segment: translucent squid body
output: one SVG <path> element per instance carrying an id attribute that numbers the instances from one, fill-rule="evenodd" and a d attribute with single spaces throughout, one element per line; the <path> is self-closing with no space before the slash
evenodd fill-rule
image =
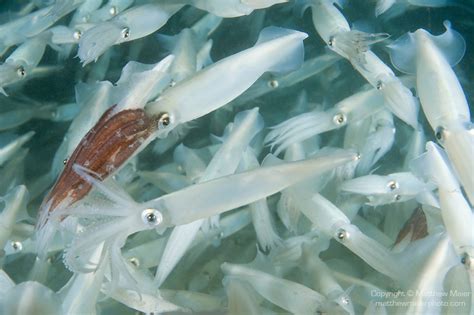
<path id="1" fill-rule="evenodd" d="M 249 205 L 252 217 L 252 220 L 260 247 L 264 251 L 268 251 L 277 246 L 281 245 L 281 240 L 274 226 L 272 215 L 269 209 L 266 198 L 257 201 Z M 247 148 L 244 153 L 242 164 L 248 170 L 260 167 L 260 165 L 255 154 L 251 148 Z"/>
<path id="2" fill-rule="evenodd" d="M 392 147 L 395 141 L 395 128 L 392 114 L 386 110 L 382 110 L 364 119 L 352 124 L 348 124 L 344 136 L 344 148 L 349 149 L 353 149 L 360 153 L 361 158 L 357 166 L 356 173 L 359 176 L 368 174 L 372 169 L 372 168 Z"/>
<path id="3" fill-rule="evenodd" d="M 8 57 L 4 63 L 0 65 L 0 93 L 7 95 L 4 89 L 7 86 L 25 80 L 30 75 L 40 62 L 43 56 L 49 36 L 46 33 L 27 40 L 13 51 L 13 53 Z"/>
<path id="4" fill-rule="evenodd" d="M 472 258 L 474 254 L 474 235 L 471 228 L 474 224 L 474 216 L 471 208 L 465 199 L 460 188 L 458 180 L 455 176 L 447 157 L 440 147 L 430 141 L 426 145 L 427 152 L 418 158 L 412 161 L 411 167 L 415 171 L 419 173 L 421 177 L 434 184 L 438 187 L 439 200 L 442 218 L 447 231 L 457 251 L 461 255 L 467 255 Z"/>
<path id="5" fill-rule="evenodd" d="M 75 165 L 74 170 L 95 186 L 113 202 L 109 205 L 99 206 L 85 202 L 63 210 L 58 210 L 52 214 L 51 220 L 56 221 L 67 215 L 81 218 L 92 214 L 111 217 L 109 222 L 93 224 L 77 236 L 69 248 L 66 255 L 66 262 L 72 269 L 85 271 L 95 268 L 88 262 L 91 249 L 97 248 L 92 244 L 108 243 L 107 248 L 118 250 L 129 235 L 136 232 L 152 228 L 181 225 L 212 216 L 254 202 L 288 187 L 297 182 L 310 178 L 356 159 L 356 154 L 349 152 L 339 152 L 317 158 L 274 166 L 262 167 L 258 169 L 224 177 L 193 185 L 180 190 L 140 204 L 132 200 L 126 193 L 104 184 L 91 173 L 82 167 Z M 196 199 L 196 193 L 203 198 Z M 240 194 L 233 194 L 237 189 Z"/>
<path id="6" fill-rule="evenodd" d="M 294 314 L 314 314 L 323 310 L 323 304 L 326 300 L 324 296 L 317 292 L 301 284 L 275 276 L 269 273 L 251 267 L 246 265 L 239 265 L 228 263 L 224 263 L 221 267 L 225 274 L 231 279 L 228 280 L 236 279 L 247 284 L 260 295 L 272 303 Z"/>
<path id="7" fill-rule="evenodd" d="M 303 0 L 302 2 L 308 6 L 311 6 L 314 26 L 321 37 L 330 48 L 351 62 L 354 67 L 373 87 L 378 89 L 383 95 L 386 101 L 385 104 L 389 110 L 408 124 L 417 129 L 418 123 L 417 116 L 418 114 L 418 105 L 410 90 L 397 78 L 391 69 L 372 52 L 368 47 L 372 44 L 388 38 L 386 34 L 369 34 L 358 31 L 352 30 L 344 16 L 333 4 L 342 2 L 334 0 Z"/>
<path id="8" fill-rule="evenodd" d="M 442 290 L 443 282 L 449 270 L 460 261 L 455 258 L 453 247 L 444 233 L 436 233 L 412 243 L 402 252 L 397 253 L 389 250 L 374 239 L 361 232 L 359 228 L 351 223 L 341 210 L 321 195 L 316 194 L 311 196 L 301 196 L 297 199 L 301 210 L 320 231 L 327 237 L 332 237 L 357 255 L 373 268 L 395 280 L 403 288 L 433 290 Z M 429 308 L 429 303 L 418 303 L 417 305 Z M 423 300 L 431 298 L 426 296 L 417 297 L 413 298 Z M 411 266 L 407 270 L 406 266 Z"/>
<path id="9" fill-rule="evenodd" d="M 334 0 L 304 0 L 299 2 L 303 5 L 303 10 L 308 7 L 312 8 L 313 23 L 317 31 L 325 43 L 333 50 L 343 57 L 352 62 L 363 62 L 363 54 L 369 50 L 369 45 L 387 38 L 387 34 L 369 34 L 357 31 L 352 31 L 347 21 L 341 12 L 336 8 L 334 4 L 342 5 L 342 1 Z"/>
<path id="10" fill-rule="evenodd" d="M 348 124 L 357 122 L 375 113 L 383 108 L 383 98 L 377 90 L 370 90 L 357 93 L 335 104 L 333 108 L 326 111 L 315 111 L 299 115 L 273 127 L 266 137 L 265 142 L 272 147 L 276 146 L 275 154 L 279 154 L 283 150 L 293 143 L 303 141 L 318 134 L 342 127 Z"/>
<path id="11" fill-rule="evenodd" d="M 98 9 L 102 4 L 102 0 L 84 0 L 78 8 L 74 12 L 68 26 L 60 25 L 55 26 L 49 29 L 53 34 L 52 39 L 53 44 L 61 45 L 59 54 L 60 58 L 65 58 L 69 56 L 73 48 L 79 41 L 83 33 L 88 29 L 94 26 L 94 24 L 90 24 L 91 15 L 103 9 Z M 110 18 L 116 15 L 108 12 L 108 17 Z"/>
<path id="12" fill-rule="evenodd" d="M 47 103 L 43 104 L 39 103 L 34 104 L 37 106 L 32 106 L 33 101 L 27 100 L 28 101 L 16 102 L 12 102 L 11 106 L 4 104 L 3 110 L 0 113 L 0 131 L 4 131 L 10 129 L 12 129 L 24 124 L 33 119 L 43 119 L 56 122 L 63 121 L 68 121 L 72 120 L 79 110 L 77 107 L 76 103 L 71 103 L 59 105 L 59 106 L 53 103 Z"/>
<path id="13" fill-rule="evenodd" d="M 63 314 L 60 297 L 52 290 L 39 282 L 33 281 L 28 281 L 17 284 L 2 270 L 0 270 L 0 281 L 1 287 L 0 308 L 4 314 L 29 314 L 38 313 L 56 315 Z"/>
<path id="14" fill-rule="evenodd" d="M 172 60 L 172 56 L 166 58 L 149 70 L 143 71 L 133 76 L 126 71 L 131 69 L 126 67 L 123 77 L 132 76 L 134 85 L 128 85 L 127 94 L 115 105 L 106 110 L 95 125 L 84 135 L 69 158 L 64 160 L 64 169 L 53 187 L 44 200 L 41 206 L 38 227 L 42 230 L 48 219 L 49 214 L 59 206 L 66 207 L 81 199 L 91 190 L 92 186 L 73 170 L 75 164 L 93 171 L 95 176 L 103 180 L 122 166 L 129 158 L 135 154 L 140 147 L 144 147 L 151 139 L 151 135 L 162 125 L 163 116 L 151 117 L 145 114 L 143 107 L 155 90 L 155 86 L 162 80 Z M 58 152 L 68 154 L 69 141 L 79 141 L 79 135 L 67 135 L 68 139 Z M 90 117 L 86 115 L 91 111 L 89 107 L 79 119 L 80 121 L 86 120 L 90 125 Z M 45 246 L 49 236 L 42 235 L 39 247 Z M 110 87 L 105 83 L 106 93 Z M 83 130 L 82 126 L 75 132 Z M 120 79 L 117 85 L 122 86 Z M 57 168 L 53 167 L 53 175 Z M 44 230 L 41 234 L 48 233 Z"/>
<path id="15" fill-rule="evenodd" d="M 410 172 L 405 172 L 403 173 L 394 173 L 386 176 L 374 175 L 369 175 L 355 178 L 344 182 L 340 187 L 342 191 L 350 192 L 365 195 L 369 201 L 367 204 L 375 206 L 397 202 L 403 202 L 415 198 L 417 195 L 433 188 L 426 185 Z"/>
<path id="16" fill-rule="evenodd" d="M 131 92 L 117 105 L 107 110 L 95 125 L 83 138 L 67 161 L 64 169 L 58 180 L 43 202 L 38 225 L 41 229 L 48 219 L 49 213 L 60 206 L 64 208 L 83 198 L 93 187 L 73 170 L 74 165 L 85 168 L 93 172 L 98 180 L 103 180 L 116 170 L 141 148 L 155 137 L 164 137 L 178 125 L 202 116 L 224 105 L 242 93 L 250 86 L 266 71 L 289 71 L 299 67 L 303 60 L 303 51 L 302 40 L 308 35 L 297 31 L 271 27 L 263 30 L 255 46 L 224 59 L 204 69 L 163 92 L 157 101 L 147 104 L 145 109 L 133 104 L 137 101 L 142 107 L 154 89 L 146 79 Z M 44 245 L 51 231 L 43 230 L 40 247 Z M 167 68 L 172 60 L 166 59 L 156 68 Z M 208 85 L 219 86 L 215 93 L 208 93 Z M 221 80 L 228 75 L 230 70 L 235 80 Z M 275 58 L 267 58 L 268 54 L 277 54 Z"/>
<path id="17" fill-rule="evenodd" d="M 11 240 L 11 236 L 14 224 L 18 220 L 20 212 L 26 210 L 26 204 L 28 200 L 28 193 L 25 186 L 18 186 L 13 189 L 5 196 L 0 198 L 0 200 L 4 202 L 5 206 L 3 210 L 0 214 L 0 256 L 3 256 L 4 253 L 2 252 L 8 240 Z"/>
<path id="18" fill-rule="evenodd" d="M 31 131 L 11 141 L 11 135 L 6 134 L 2 134 L 2 137 L 0 137 L 0 143 L 2 146 L 0 149 L 0 166 L 3 166 L 6 162 L 14 157 L 20 150 L 23 145 L 33 137 L 35 131 Z"/>
<path id="19" fill-rule="evenodd" d="M 283 89 L 294 85 L 307 79 L 317 75 L 328 69 L 339 61 L 340 57 L 331 53 L 329 54 L 324 54 L 305 61 L 300 68 L 287 74 L 273 75 L 265 78 L 263 77 L 254 84 L 242 95 L 231 103 L 232 105 L 237 106 L 244 105 L 258 98 L 274 91 Z"/>
<path id="20" fill-rule="evenodd" d="M 88 18 L 83 22 L 98 23 L 91 28 L 84 30 L 79 29 L 81 26 L 74 31 L 75 36 L 80 38 L 78 55 L 84 65 L 96 60 L 111 46 L 141 38 L 154 32 L 163 26 L 169 18 L 184 6 L 188 4 L 192 5 L 200 9 L 208 11 L 220 17 L 235 17 L 249 14 L 255 9 L 265 8 L 277 3 L 287 2 L 287 0 L 249 1 L 208 1 L 196 0 L 162 1 L 158 4 L 146 4 L 122 11 L 131 4 L 131 1 L 125 0 L 112 1 L 95 12 L 90 14 Z"/>
<path id="21" fill-rule="evenodd" d="M 334 278 L 330 269 L 318 256 L 319 252 L 315 251 L 314 252 L 312 247 L 303 245 L 303 257 L 302 261 L 303 265 L 308 270 L 313 270 L 312 282 L 318 289 L 318 291 L 325 295 L 329 300 L 340 307 L 349 314 L 355 314 L 352 302 L 348 294 L 339 284 Z"/>
<path id="22" fill-rule="evenodd" d="M 446 30 L 444 34 L 434 36 L 422 29 L 406 34 L 390 45 L 392 62 L 400 70 L 409 73 L 416 69 L 417 89 L 425 115 L 435 133 L 435 136 L 445 148 L 451 161 L 471 203 L 474 203 L 474 178 L 472 174 L 472 162 L 474 155 L 474 138 L 469 107 L 460 83 L 451 67 L 458 63 L 465 53 L 465 42 L 461 35 L 452 29 L 450 24 L 447 20 L 444 24 Z"/>
<path id="23" fill-rule="evenodd" d="M 294 233 L 298 230 L 298 221 L 301 217 L 301 213 L 296 204 L 294 198 L 293 189 L 301 188 L 304 186 L 318 186 L 313 183 L 309 184 L 307 183 L 301 183 L 285 190 L 281 192 L 281 195 L 277 205 L 277 212 L 280 219 L 287 229 Z M 295 161 L 304 159 L 311 153 L 306 150 L 302 143 L 295 143 L 286 150 L 284 159 L 287 161 Z"/>
<path id="24" fill-rule="evenodd" d="M 7 48 L 24 42 L 26 39 L 34 37 L 44 31 L 64 16 L 75 9 L 83 0 L 67 0 L 65 1 L 60 1 L 51 6 L 35 11 L 25 16 L 5 24 L 0 25 L 0 55 L 2 55 Z"/>
<path id="25" fill-rule="evenodd" d="M 321 252 L 328 250 L 329 246 L 329 241 L 325 235 L 319 234 L 317 230 L 313 230 L 305 234 L 289 238 L 285 240 L 282 247 L 278 248 L 276 253 L 272 252 L 269 256 L 278 273 L 286 273 L 291 272 L 292 268 L 298 267 L 306 271 L 314 271 L 308 274 L 306 285 L 325 296 L 325 300 L 322 307 L 327 313 L 338 313 L 341 309 L 350 314 L 354 314 L 354 308 L 351 299 L 349 295 L 351 288 L 344 290 L 334 277 L 331 270 L 327 264 L 319 258 Z"/>
<path id="26" fill-rule="evenodd" d="M 251 110 L 238 113 L 232 125 L 232 130 L 222 145 L 216 153 L 205 170 L 199 178 L 198 182 L 204 182 L 224 176 L 232 175 L 236 170 L 242 158 L 243 152 L 255 136 L 263 127 L 263 121 L 258 111 L 258 107 Z M 188 224 L 177 226 L 171 234 L 163 254 L 155 276 L 155 280 L 158 285 L 162 284 L 166 278 L 188 249 L 204 222 L 204 218 Z M 190 166 L 185 168 L 190 171 Z"/>
<path id="27" fill-rule="evenodd" d="M 156 35 L 160 45 L 170 51 L 176 57 L 171 67 L 170 72 L 173 80 L 171 84 L 174 84 L 192 75 L 206 66 L 212 63 L 210 56 L 210 50 L 212 46 L 212 40 L 207 40 L 208 36 L 217 28 L 223 19 L 210 14 L 208 14 L 198 21 L 190 28 L 183 29 L 178 35 L 170 36 L 160 34 Z"/>
<path id="28" fill-rule="evenodd" d="M 259 9 L 266 8 L 279 3 L 284 3 L 289 1 L 287 0 L 225 0 L 165 0 L 164 3 L 174 3 L 183 5 L 190 5 L 202 10 L 207 11 L 217 16 L 228 18 L 237 17 L 251 14 L 254 10 Z"/>
<path id="29" fill-rule="evenodd" d="M 92 12 L 84 17 L 85 18 L 84 22 L 90 23 L 94 23 L 107 21 L 113 18 L 127 9 L 135 2 L 132 0 L 109 0 L 98 9 Z"/>
<path id="30" fill-rule="evenodd" d="M 114 45 L 138 39 L 153 33 L 164 25 L 170 17 L 180 9 L 182 5 L 145 4 L 140 6 L 134 7 L 119 14 L 109 21 L 100 23 L 84 32 L 80 38 L 79 45 L 78 55 L 84 65 L 97 60 L 107 49 Z"/>
<path id="31" fill-rule="evenodd" d="M 148 114 L 155 115 L 160 112 L 167 112 L 171 122 L 167 130 L 171 130 L 174 126 L 200 117 L 228 103 L 245 91 L 265 72 L 287 72 L 299 68 L 302 64 L 304 55 L 302 41 L 307 37 L 306 33 L 275 27 L 268 27 L 262 30 L 255 46 L 221 60 L 205 68 L 191 77 L 178 83 L 173 87 L 167 90 L 154 102 L 148 104 L 146 108 Z M 228 75 L 232 72 L 232 80 L 221 80 Z M 213 93 L 207 91 L 209 86 L 215 86 Z M 267 58 L 268 54 L 275 57 Z M 167 132 L 162 135 L 157 135 L 162 138 Z"/>
<path id="32" fill-rule="evenodd" d="M 397 16 L 403 13 L 409 6 L 413 6 L 433 8 L 438 8 L 448 6 L 458 6 L 464 9 L 473 10 L 463 4 L 463 2 L 459 0 L 377 0 L 375 11 L 376 16 L 383 14 L 387 11 L 393 7 L 396 14 L 392 14 L 391 17 Z"/>

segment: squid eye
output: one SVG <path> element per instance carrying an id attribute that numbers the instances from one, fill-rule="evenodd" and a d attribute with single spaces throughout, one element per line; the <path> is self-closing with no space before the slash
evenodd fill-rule
<path id="1" fill-rule="evenodd" d="M 128 27 L 126 27 L 122 30 L 121 35 L 124 39 L 126 39 L 130 37 L 130 31 Z"/>
<path id="2" fill-rule="evenodd" d="M 349 233 L 347 231 L 343 229 L 339 229 L 336 233 L 336 237 L 341 241 L 345 240 L 349 238 Z"/>
<path id="3" fill-rule="evenodd" d="M 392 180 L 388 182 L 387 187 L 392 191 L 399 188 L 399 185 L 397 181 L 393 180 Z"/>
<path id="4" fill-rule="evenodd" d="M 333 122 L 337 125 L 342 125 L 347 122 L 347 117 L 342 113 L 338 113 L 333 116 Z"/>
<path id="5" fill-rule="evenodd" d="M 112 16 L 115 16 L 118 12 L 117 8 L 115 6 L 111 6 L 109 10 L 109 14 Z"/>
<path id="6" fill-rule="evenodd" d="M 328 46 L 333 47 L 335 44 L 335 38 L 332 36 L 331 36 L 328 41 Z"/>
<path id="7" fill-rule="evenodd" d="M 436 128 L 435 132 L 435 136 L 437 140 L 441 142 L 442 141 L 444 140 L 445 134 L 445 129 L 443 127 L 439 127 L 437 128 Z"/>
<path id="8" fill-rule="evenodd" d="M 158 129 L 163 129 L 170 125 L 172 121 L 172 120 L 171 116 L 167 113 L 162 113 L 158 115 Z"/>
<path id="9" fill-rule="evenodd" d="M 382 81 L 378 81 L 376 85 L 377 90 L 382 90 L 384 87 L 384 83 Z"/>
<path id="10" fill-rule="evenodd" d="M 23 248 L 23 244 L 19 241 L 13 241 L 12 240 L 11 245 L 14 251 L 18 252 L 22 250 Z"/>
<path id="11" fill-rule="evenodd" d="M 133 266 L 137 268 L 140 267 L 140 263 L 139 259 L 135 257 L 131 257 L 129 260 L 129 261 Z"/>
<path id="12" fill-rule="evenodd" d="M 163 218 L 162 214 L 158 210 L 150 208 L 143 210 L 141 217 L 144 223 L 149 226 L 156 226 L 160 224 L 163 220 Z"/>
<path id="13" fill-rule="evenodd" d="M 73 34 L 73 38 L 77 41 L 80 40 L 81 36 L 82 36 L 82 32 L 80 30 L 76 30 Z"/>
<path id="14" fill-rule="evenodd" d="M 341 303 L 344 305 L 349 305 L 350 303 L 350 299 L 346 296 L 345 296 L 341 298 Z"/>
<path id="15" fill-rule="evenodd" d="M 268 81 L 268 86 L 271 88 L 277 88 L 279 86 L 279 82 L 275 79 L 272 79 Z"/>
<path id="16" fill-rule="evenodd" d="M 471 260 L 470 257 L 468 253 L 464 253 L 461 258 L 461 262 L 462 264 L 468 266 L 469 268 L 471 264 Z"/>
<path id="17" fill-rule="evenodd" d="M 19 66 L 16 71 L 17 71 L 18 76 L 22 78 L 23 77 L 26 75 L 26 70 L 23 68 L 25 67 Z"/>

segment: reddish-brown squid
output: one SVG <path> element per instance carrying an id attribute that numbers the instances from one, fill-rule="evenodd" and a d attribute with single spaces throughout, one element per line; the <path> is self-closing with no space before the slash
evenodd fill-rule
<path id="1" fill-rule="evenodd" d="M 94 126 L 82 139 L 71 156 L 66 162 L 64 169 L 53 187 L 44 200 L 40 211 L 53 212 L 58 206 L 66 207 L 84 198 L 92 188 L 92 184 L 87 181 L 74 171 L 73 166 L 77 165 L 88 169 L 98 179 L 102 181 L 117 170 L 132 156 L 136 153 L 138 148 L 161 126 L 167 126 L 170 122 L 169 117 L 165 112 L 151 117 L 142 109 L 127 109 L 115 113 L 116 104 L 105 112 Z"/>

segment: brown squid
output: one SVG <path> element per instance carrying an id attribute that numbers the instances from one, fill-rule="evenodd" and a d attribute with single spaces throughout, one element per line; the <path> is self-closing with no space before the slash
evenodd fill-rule
<path id="1" fill-rule="evenodd" d="M 93 186 L 74 171 L 73 166 L 77 165 L 88 169 L 98 180 L 104 180 L 123 165 L 151 135 L 161 124 L 165 125 L 170 122 L 166 114 L 149 117 L 143 109 L 128 109 L 115 113 L 116 104 L 105 112 L 94 126 L 82 139 L 71 156 L 66 162 L 63 171 L 41 206 L 41 211 L 51 212 L 59 206 L 66 207 L 84 198 Z"/>

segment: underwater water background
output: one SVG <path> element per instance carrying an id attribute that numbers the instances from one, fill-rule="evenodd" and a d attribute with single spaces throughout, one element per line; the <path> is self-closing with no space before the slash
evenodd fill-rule
<path id="1" fill-rule="evenodd" d="M 158 155 L 155 148 L 158 138 L 140 152 L 134 163 L 135 177 L 141 172 L 152 171 L 164 165 L 176 163 L 174 149 L 181 143 L 210 160 L 214 151 L 205 149 L 214 145 L 216 140 L 209 135 L 223 136 L 227 126 L 238 113 L 258 107 L 265 124 L 265 131 L 260 134 L 260 143 L 270 128 L 300 114 L 315 110 L 328 110 L 336 103 L 360 91 L 367 82 L 348 61 L 342 58 L 319 73 L 293 85 L 281 88 L 277 86 L 263 96 L 240 102 L 245 92 L 225 106 L 193 121 L 193 128 L 181 140 L 164 153 Z M 77 102 L 76 85 L 82 82 L 93 84 L 98 81 L 118 82 L 125 65 L 132 60 L 146 64 L 156 64 L 170 53 L 161 44 L 156 34 L 176 35 L 205 16 L 206 12 L 191 6 L 185 6 L 172 16 L 163 27 L 150 35 L 109 48 L 107 52 L 109 60 L 104 72 L 96 66 L 102 59 L 83 66 L 77 55 L 77 47 L 64 59 L 59 58 L 57 51 L 48 46 L 39 65 L 51 67 L 45 74 L 6 88 L 8 96 L 0 95 L 0 114 L 17 102 L 39 109 L 46 104 L 58 105 Z M 230 299 L 223 280 L 228 275 L 221 270 L 221 263 L 249 264 L 260 250 L 269 256 L 272 250 L 263 250 L 258 244 L 254 226 L 250 223 L 232 235 L 222 239 L 216 236 L 206 241 L 208 246 L 187 252 L 163 284 L 163 296 L 184 309 L 205 313 L 224 313 L 228 311 Z M 466 43 L 466 54 L 453 69 L 460 82 L 472 113 L 474 101 L 474 3 L 468 0 L 458 2 L 469 7 L 473 11 L 457 6 L 449 6 L 438 8 L 412 7 L 398 16 L 387 18 L 396 8 L 377 18 L 374 13 L 375 1 L 349 0 L 341 11 L 354 28 L 367 33 L 387 33 L 391 37 L 371 46 L 372 51 L 398 75 L 403 75 L 392 66 L 386 45 L 405 34 L 422 28 L 435 35 L 444 32 L 443 22 L 449 19 L 453 28 L 462 35 Z M 304 43 L 305 61 L 331 52 L 316 31 L 308 9 L 300 18 L 293 1 L 254 11 L 248 15 L 232 18 L 225 18 L 211 35 L 212 45 L 210 56 L 215 63 L 254 45 L 262 29 L 268 26 L 276 26 L 308 33 Z M 33 186 L 38 193 L 28 201 L 26 222 L 31 228 L 24 235 L 25 239 L 32 237 L 32 226 L 36 224 L 39 208 L 54 181 L 41 189 L 36 186 L 39 178 L 50 171 L 53 159 L 72 121 L 54 121 L 50 119 L 34 118 L 11 130 L 0 131 L 0 136 L 11 132 L 18 136 L 34 130 L 34 137 L 23 146 L 28 149 L 23 161 L 20 155 L 12 158 L 21 162 L 13 168 L 7 169 L 8 165 L 0 166 L 0 196 L 4 196 L 16 185 L 25 185 L 30 190 Z M 345 270 L 352 265 L 355 271 L 351 276 L 374 282 L 388 292 L 396 291 L 403 287 L 393 279 L 380 273 L 355 254 L 335 240 L 331 240 L 329 249 L 318 257 L 334 270 Z M 395 138 L 393 146 L 371 170 L 376 174 L 399 173 L 413 129 L 394 115 Z M 31 280 L 36 258 L 34 252 L 24 253 L 20 251 L 0 258 L 2 268 L 16 284 Z M 49 257 L 47 274 L 40 282 L 57 294 L 63 289 L 75 272 L 63 264 L 63 251 L 57 251 Z M 97 303 L 97 314 L 136 314 L 144 311 L 102 293 L 91 303 Z M 140 231 L 129 236 L 121 250 L 122 255 L 130 263 L 134 253 L 131 249 L 161 237 L 166 238 L 172 233 L 170 228 L 158 235 L 154 230 Z M 397 209 L 392 203 L 375 207 L 365 205 L 360 207 L 359 215 L 383 233 L 388 212 Z M 299 234 L 290 233 L 277 213 L 280 193 L 266 197 L 275 229 L 283 241 Z M 123 188 L 136 202 L 144 202 L 160 196 L 162 191 L 148 183 L 137 188 L 131 184 Z M 10 20 L 31 1 L 0 1 L 0 25 Z M 317 141 L 321 147 L 344 147 L 344 128 L 321 133 Z M 293 313 L 262 294 L 255 294 L 256 304 L 263 310 L 276 313 Z M 284 279 L 310 287 L 309 271 L 290 267 Z M 420 108 L 419 120 L 426 136 L 426 141 L 438 141 Z M 355 314 L 363 314 L 369 304 L 364 305 L 356 288 L 353 295 Z M 260 163 L 273 149 L 263 145 L 257 159 Z M 300 231 L 312 231 L 313 225 L 308 219 L 299 225 Z M 173 292 L 203 292 L 202 300 Z M 258 81 L 271 83 L 277 75 L 267 72 Z M 144 274 L 154 276 L 156 265 L 151 268 L 136 267 Z M 67 25 L 71 18 L 69 13 L 53 25 Z M 52 5 L 54 1 L 37 1 L 39 7 Z M 13 45 L 2 55 L 1 63 L 14 49 Z M 65 235 L 65 250 L 74 236 Z M 232 80 L 232 71 L 228 72 L 221 80 Z M 352 313 L 336 307 L 333 313 Z M 214 93 L 217 87 L 210 85 L 208 93 Z M 349 285 L 344 283 L 344 290 L 350 292 Z M 278 58 L 278 52 L 266 58 Z M 328 192 L 332 197 L 340 192 Z M 306 96 L 307 102 L 298 101 Z M 149 1 L 136 1 L 136 5 Z M 376 238 L 377 233 L 369 235 Z"/>

